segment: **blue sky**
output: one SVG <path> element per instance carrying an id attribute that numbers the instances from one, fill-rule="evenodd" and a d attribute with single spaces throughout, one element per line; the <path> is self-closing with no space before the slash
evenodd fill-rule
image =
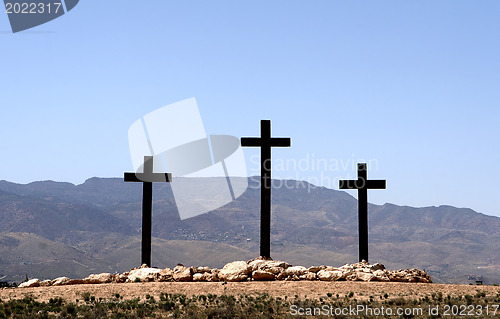
<path id="1" fill-rule="evenodd" d="M 300 160 L 310 165 L 303 170 L 284 165 L 273 170 L 273 177 L 305 179 L 337 189 L 336 179 L 355 177 L 354 164 L 359 160 L 369 161 L 369 178 L 387 179 L 388 189 L 370 191 L 369 200 L 377 204 L 390 203 L 415 206 L 448 205 L 471 208 L 486 214 L 500 216 L 497 183 L 500 178 L 500 152 L 496 142 L 499 136 L 500 102 L 500 1 L 151 1 L 145 2 L 109 0 L 105 1 L 83 1 L 65 16 L 33 29 L 12 35 L 6 14 L 0 15 L 0 101 L 2 120 L 0 127 L 0 179 L 21 183 L 39 180 L 51 180 L 81 183 L 91 176 L 117 177 L 132 169 L 127 140 L 127 129 L 136 119 L 162 106 L 192 97 L 196 97 L 207 133 L 240 136 L 258 136 L 260 119 L 272 119 L 274 136 L 292 136 L 292 149 L 274 149 L 275 164 Z M 348 168 L 320 170 L 312 168 L 312 162 L 321 160 L 343 164 Z M 257 173 L 254 160 L 259 151 L 247 149 L 248 170 Z"/>

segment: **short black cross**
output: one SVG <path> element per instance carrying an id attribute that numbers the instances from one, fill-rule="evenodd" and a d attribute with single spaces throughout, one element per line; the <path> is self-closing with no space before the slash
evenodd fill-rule
<path id="1" fill-rule="evenodd" d="M 367 180 L 367 167 L 366 163 L 358 163 L 357 167 L 358 169 L 358 180 L 339 180 L 339 189 L 358 189 L 358 218 L 359 252 L 359 261 L 363 260 L 368 261 L 368 223 L 367 208 L 368 204 L 367 193 L 368 189 L 386 189 L 386 180 Z"/>
<path id="2" fill-rule="evenodd" d="M 261 228 L 260 255 L 263 257 L 270 257 L 271 209 L 271 147 L 291 147 L 291 138 L 271 138 L 271 120 L 261 120 L 261 137 L 241 137 L 241 147 L 261 147 Z"/>
<path id="3" fill-rule="evenodd" d="M 152 186 L 153 182 L 171 182 L 173 176 L 169 173 L 153 173 L 153 156 L 144 156 L 144 173 L 132 173 L 128 172 L 124 173 L 124 182 L 142 182 L 143 184 L 142 222 L 142 241 L 141 260 L 141 264 L 145 264 L 151 267 L 151 245 L 152 213 Z"/>

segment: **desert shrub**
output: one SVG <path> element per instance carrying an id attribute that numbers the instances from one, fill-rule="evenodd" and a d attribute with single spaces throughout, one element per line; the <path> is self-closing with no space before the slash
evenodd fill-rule
<path id="1" fill-rule="evenodd" d="M 439 303 L 440 302 L 443 300 L 443 296 L 442 292 L 438 292 L 436 295 L 436 299 Z"/>
<path id="2" fill-rule="evenodd" d="M 486 296 L 486 294 L 483 290 L 482 292 L 478 291 L 475 296 L 477 298 L 481 298 Z"/>
<path id="3" fill-rule="evenodd" d="M 166 311 L 170 311 L 175 309 L 175 302 L 167 300 L 167 301 L 160 302 L 159 307 L 164 310 Z"/>
<path id="4" fill-rule="evenodd" d="M 82 297 L 85 302 L 89 302 L 90 300 L 90 292 L 84 292 L 82 295 Z"/>

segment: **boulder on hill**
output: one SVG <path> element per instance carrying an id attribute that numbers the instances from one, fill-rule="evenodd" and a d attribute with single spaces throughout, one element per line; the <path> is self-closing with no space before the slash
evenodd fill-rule
<path id="1" fill-rule="evenodd" d="M 21 288 L 36 287 L 40 286 L 40 280 L 38 279 L 32 279 L 30 280 L 29 280 L 20 284 L 18 287 Z"/>
<path id="2" fill-rule="evenodd" d="M 226 264 L 222 269 L 203 267 L 186 267 L 179 263 L 174 269 L 167 268 L 163 269 L 153 268 L 144 265 L 121 274 L 113 274 L 107 273 L 93 274 L 83 279 L 70 279 L 66 277 L 60 277 L 53 280 L 43 280 L 33 279 L 20 285 L 21 288 L 43 286 L 54 286 L 80 284 L 126 283 L 135 282 L 163 282 L 167 281 L 188 282 L 209 282 L 226 281 L 231 282 L 252 281 L 266 281 L 279 280 L 292 281 L 305 280 L 312 281 L 316 280 L 327 281 L 355 281 L 408 282 L 431 283 L 431 277 L 424 271 L 416 269 L 397 270 L 393 271 L 385 269 L 384 265 L 378 263 L 370 264 L 365 261 L 352 264 L 346 264 L 338 268 L 324 265 L 307 267 L 299 266 L 293 266 L 283 261 L 275 261 L 269 258 L 260 257 L 249 261 L 237 261 Z"/>
<path id="3" fill-rule="evenodd" d="M 218 277 L 222 280 L 232 282 L 243 281 L 248 279 L 251 272 L 252 268 L 247 262 L 243 261 L 236 261 L 225 265 L 219 272 Z"/>

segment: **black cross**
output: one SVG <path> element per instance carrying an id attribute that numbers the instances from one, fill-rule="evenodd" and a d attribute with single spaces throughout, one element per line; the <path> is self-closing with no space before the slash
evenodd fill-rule
<path id="1" fill-rule="evenodd" d="M 358 163 L 358 180 L 339 180 L 339 189 L 358 189 L 358 218 L 359 252 L 359 261 L 363 260 L 368 261 L 368 225 L 367 208 L 368 204 L 367 193 L 368 189 L 386 189 L 386 180 L 367 180 L 367 167 L 366 163 Z"/>
<path id="2" fill-rule="evenodd" d="M 261 137 L 241 137 L 241 147 L 261 147 L 261 229 L 260 252 L 260 256 L 265 257 L 270 257 L 271 209 L 271 147 L 291 147 L 291 138 L 271 138 L 271 120 L 261 120 Z"/>
<path id="3" fill-rule="evenodd" d="M 171 182 L 173 176 L 169 173 L 153 173 L 153 156 L 144 156 L 144 173 L 132 173 L 128 172 L 124 173 L 124 182 L 142 182 L 143 184 L 142 222 L 142 241 L 141 260 L 141 264 L 145 264 L 151 267 L 151 245 L 152 213 L 152 186 L 153 182 Z"/>

